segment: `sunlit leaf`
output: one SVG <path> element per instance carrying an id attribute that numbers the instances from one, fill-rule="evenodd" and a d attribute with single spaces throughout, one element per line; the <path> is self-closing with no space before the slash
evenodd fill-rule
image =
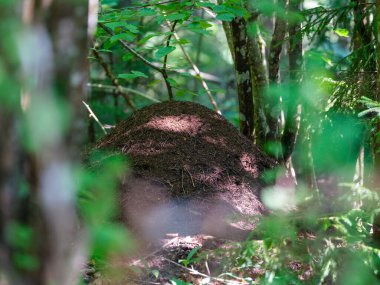
<path id="1" fill-rule="evenodd" d="M 349 31 L 346 29 L 335 29 L 334 32 L 338 35 L 342 37 L 344 37 L 348 38 L 349 36 Z"/>

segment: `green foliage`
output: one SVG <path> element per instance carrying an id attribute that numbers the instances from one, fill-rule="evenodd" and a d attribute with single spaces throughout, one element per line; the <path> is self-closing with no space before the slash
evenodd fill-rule
<path id="1" fill-rule="evenodd" d="M 179 260 L 179 262 L 183 264 L 186 267 L 192 263 L 196 262 L 198 260 L 195 258 L 193 258 L 194 256 L 198 251 L 201 247 L 199 246 L 191 250 L 187 257 L 183 260 Z"/>
<path id="2" fill-rule="evenodd" d="M 302 28 L 295 37 L 303 40 L 303 68 L 295 72 L 300 73 L 300 82 L 290 82 L 287 57 L 289 37 L 282 43 L 284 48 L 280 63 L 281 83 L 265 86 L 263 93 L 263 102 L 282 102 L 269 108 L 273 114 L 285 114 L 298 100 L 302 107 L 299 135 L 293 163 L 300 172 L 311 163 L 317 177 L 338 176 L 341 183 L 333 187 L 340 190 L 334 199 L 320 189 L 308 189 L 302 180 L 297 186 L 296 205 L 299 211 L 283 212 L 281 203 L 273 209 L 272 215 L 261 219 L 255 232 L 261 239 L 238 244 L 233 250 L 217 250 L 213 252 L 227 259 L 221 276 L 238 276 L 253 284 L 376 284 L 379 275 L 380 251 L 372 244 L 371 230 L 375 213 L 380 209 L 378 195 L 358 182 L 352 183 L 359 152 L 364 140 L 369 138 L 368 125 L 375 137 L 380 137 L 375 127 L 380 117 L 380 106 L 376 98 L 376 56 L 373 43 L 358 46 L 358 29 L 355 23 L 355 1 L 304 1 L 304 9 L 300 12 L 294 12 L 274 1 L 259 0 L 249 1 L 232 0 L 218 1 L 185 0 L 181 1 L 132 1 L 129 7 L 120 7 L 117 1 L 103 1 L 99 20 L 115 33 L 111 36 L 98 27 L 96 40 L 105 59 L 138 108 L 156 102 L 167 100 L 167 89 L 158 71 L 145 63 L 141 57 L 159 69 L 165 69 L 176 100 L 191 100 L 211 107 L 200 79 L 186 59 L 186 54 L 207 77 L 211 92 L 223 114 L 237 126 L 239 122 L 232 59 L 223 35 L 222 23 L 227 24 L 237 17 L 242 17 L 249 22 L 258 19 L 246 27 L 250 35 L 260 37 L 261 48 L 269 47 L 273 32 L 272 19 L 273 14 L 289 24 L 302 23 Z M 108 184 L 117 189 L 115 181 L 125 169 L 118 161 L 106 164 L 92 174 L 86 174 L 80 201 L 81 212 L 91 226 L 95 247 L 93 256 L 104 256 L 122 247 L 123 232 L 117 225 L 109 227 L 100 225 L 116 217 L 115 192 L 104 192 Z M 131 111 L 121 97 L 104 96 L 101 91 L 92 98 L 95 112 L 105 124 L 114 125 L 120 119 L 130 115 Z M 92 83 L 111 85 L 110 79 L 104 77 L 101 67 L 94 60 L 92 68 Z M 181 263 L 186 267 L 200 263 L 203 257 L 197 246 Z M 363 6 L 370 32 L 375 36 L 376 30 L 372 21 L 374 4 Z M 263 174 L 265 182 L 275 184 L 282 170 L 276 169 Z M 267 153 L 281 153 L 281 142 L 276 141 L 265 144 Z M 120 39 L 129 45 L 140 57 L 123 48 Z M 92 201 L 103 199 L 106 204 L 100 207 Z M 172 279 L 172 284 L 190 284 L 177 279 Z M 267 201 L 279 202 L 272 192 Z M 285 129 L 280 125 L 279 134 Z M 100 181 L 92 184 L 95 177 Z"/>
<path id="3" fill-rule="evenodd" d="M 85 170 L 78 176 L 79 192 L 78 205 L 81 217 L 89 228 L 92 246 L 91 251 L 91 255 L 92 259 L 96 260 L 98 265 L 103 263 L 107 257 L 111 254 L 126 252 L 133 247 L 133 242 L 125 226 L 116 222 L 119 215 L 119 197 L 118 190 L 121 179 L 125 176 L 128 169 L 128 164 L 124 157 L 116 154 L 99 152 L 95 151 L 90 154 L 89 159 L 90 170 Z"/>

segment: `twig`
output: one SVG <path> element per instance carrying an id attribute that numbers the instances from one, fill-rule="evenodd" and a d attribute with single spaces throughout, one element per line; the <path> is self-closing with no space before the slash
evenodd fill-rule
<path id="1" fill-rule="evenodd" d="M 204 35 L 201 33 L 199 36 L 197 44 L 196 54 L 195 59 L 195 65 L 199 66 L 200 62 L 201 49 L 202 47 L 203 39 Z M 194 90 L 197 91 L 197 81 L 195 78 L 194 83 Z M 204 10 L 201 10 L 201 17 L 203 20 L 204 16 Z"/>
<path id="2" fill-rule="evenodd" d="M 97 117 L 88 104 L 86 104 L 83 100 L 82 102 L 88 110 L 90 115 L 90 119 L 92 116 L 97 123 L 101 128 L 103 130 L 104 134 L 108 135 L 106 130 Z"/>
<path id="3" fill-rule="evenodd" d="M 95 57 L 103 68 L 107 76 L 115 87 L 117 91 L 117 93 L 123 97 L 126 101 L 127 105 L 134 111 L 136 111 L 137 110 L 132 101 L 124 90 L 122 86 L 120 85 L 118 80 L 113 73 L 109 65 L 105 62 L 96 48 L 93 48 L 92 51 Z"/>
<path id="4" fill-rule="evenodd" d="M 128 87 L 121 86 L 121 88 L 127 92 L 129 92 L 137 95 L 156 103 L 160 103 L 161 101 L 155 98 L 150 97 L 147 95 L 139 91 L 135 90 L 131 88 L 126 88 Z M 107 89 L 112 92 L 117 92 L 117 90 L 115 86 L 108 85 L 102 84 L 92 83 L 88 83 L 87 86 L 91 88 L 106 89 Z"/>
<path id="5" fill-rule="evenodd" d="M 167 79 L 168 77 L 167 72 L 167 68 L 168 54 L 166 54 L 164 58 L 164 60 L 162 68 L 163 73 L 162 73 L 164 78 Z M 170 29 L 170 33 L 167 39 L 166 43 L 166 47 L 169 47 L 170 45 L 170 41 L 178 21 L 174 21 L 174 22 L 171 28 Z M 173 98 L 172 88 L 168 88 L 169 98 L 170 101 L 174 99 Z M 170 23 L 167 21 L 169 27 L 170 27 Z M 165 80 L 166 83 L 169 81 Z"/>
<path id="6" fill-rule="evenodd" d="M 156 250 L 151 253 L 148 254 L 133 262 L 132 265 L 135 266 L 142 260 L 145 260 L 150 257 L 155 255 L 160 251 L 166 247 L 171 244 L 175 241 L 178 240 L 178 237 L 175 237 L 173 238 Z"/>
<path id="7" fill-rule="evenodd" d="M 215 101 L 207 84 L 205 80 L 204 80 L 200 71 L 196 64 L 194 63 L 189 55 L 186 51 L 183 46 L 180 42 L 180 38 L 177 33 L 173 30 L 172 32 L 180 47 L 186 59 L 189 63 L 194 71 L 197 77 L 201 82 L 202 86 L 206 92 L 207 95 L 214 109 L 217 113 L 221 114 L 221 112 L 217 105 L 216 101 Z M 170 26 L 170 24 L 167 20 L 167 25 Z"/>
<path id="8" fill-rule="evenodd" d="M 190 272 L 190 274 L 201 276 L 207 278 L 211 279 L 209 280 L 213 280 L 226 284 L 249 284 L 245 281 L 240 282 L 238 281 L 228 280 L 221 278 L 213 277 L 203 273 L 199 272 L 199 271 L 192 268 L 188 268 L 184 266 L 165 257 L 160 257 L 163 259 L 168 262 L 173 264 L 185 270 Z"/>
<path id="9" fill-rule="evenodd" d="M 118 40 L 118 42 L 122 44 L 121 45 L 135 56 L 140 59 L 143 63 L 157 71 L 161 74 L 165 82 L 167 89 L 169 97 L 169 101 L 170 99 L 171 101 L 173 96 L 172 87 L 168 79 L 167 73 L 166 70 L 162 69 L 163 68 L 158 67 L 138 53 L 132 48 L 123 40 Z M 98 23 L 101 28 L 107 33 L 112 36 L 115 35 L 114 32 L 103 23 Z"/>
<path id="10" fill-rule="evenodd" d="M 184 168 L 185 171 L 189 174 L 192 184 L 192 185 L 195 189 L 195 185 L 191 174 L 188 169 Z"/>

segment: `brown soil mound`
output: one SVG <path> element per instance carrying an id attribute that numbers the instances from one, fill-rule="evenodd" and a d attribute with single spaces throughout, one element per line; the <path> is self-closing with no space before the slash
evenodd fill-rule
<path id="1" fill-rule="evenodd" d="M 229 229 L 216 222 L 216 217 L 225 217 L 237 214 L 245 216 L 259 215 L 267 211 L 259 199 L 263 185 L 260 178 L 264 171 L 274 166 L 276 163 L 262 153 L 233 126 L 221 116 L 205 107 L 191 102 L 166 102 L 149 106 L 137 112 L 127 120 L 117 125 L 115 129 L 96 144 L 97 149 L 108 149 L 125 154 L 132 160 L 133 176 L 126 180 L 122 187 L 124 212 L 127 220 L 135 220 L 131 224 L 150 224 L 150 233 L 160 231 L 161 233 L 185 230 L 191 233 L 200 232 L 207 232 L 214 235 L 230 233 Z M 240 229 L 247 229 L 240 223 L 230 223 L 228 227 L 232 225 Z"/>

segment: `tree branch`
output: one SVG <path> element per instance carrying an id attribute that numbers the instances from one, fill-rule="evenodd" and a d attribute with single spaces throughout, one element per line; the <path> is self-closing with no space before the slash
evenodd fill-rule
<path id="1" fill-rule="evenodd" d="M 201 81 L 202 86 L 206 92 L 207 95 L 214 109 L 217 113 L 221 114 L 221 112 L 217 105 L 216 101 L 213 97 L 211 92 L 199 69 L 195 63 L 194 63 L 189 55 L 186 51 L 182 44 L 180 42 L 180 38 L 173 28 L 172 32 L 180 47 L 186 59 L 189 63 L 194 71 L 196 75 L 196 78 Z M 171 23 L 167 22 L 168 26 L 169 25 Z"/>
<path id="2" fill-rule="evenodd" d="M 126 101 L 127 105 L 133 110 L 131 111 L 135 111 L 137 110 L 133 102 L 129 96 L 124 90 L 122 86 L 120 85 L 118 80 L 113 73 L 109 65 L 105 62 L 96 48 L 93 48 L 92 51 L 95 57 L 103 68 L 107 76 L 111 81 L 112 85 L 116 87 L 117 93 L 118 94 L 122 96 Z"/>
<path id="3" fill-rule="evenodd" d="M 123 40 L 118 40 L 119 43 L 136 57 L 140 59 L 143 63 L 155 70 L 159 72 L 162 76 L 165 82 L 167 88 L 169 99 L 169 100 L 173 100 L 173 96 L 172 87 L 168 79 L 167 75 L 166 70 L 162 69 L 163 68 L 158 67 L 148 60 L 146 59 L 132 48 Z M 113 31 L 102 23 L 99 23 L 99 26 L 107 33 L 112 36 L 115 35 Z"/>
<path id="4" fill-rule="evenodd" d="M 165 79 L 165 82 L 168 83 L 167 67 L 168 55 L 167 53 L 164 58 L 164 60 L 162 70 L 162 74 Z M 173 25 L 170 28 L 170 24 L 167 20 L 168 25 L 170 29 L 170 33 L 167 39 L 166 46 L 167 47 L 169 47 L 171 38 L 172 37 L 176 26 L 178 22 L 179 21 L 174 21 Z M 173 95 L 172 88 L 168 88 L 169 101 L 173 100 Z"/>

